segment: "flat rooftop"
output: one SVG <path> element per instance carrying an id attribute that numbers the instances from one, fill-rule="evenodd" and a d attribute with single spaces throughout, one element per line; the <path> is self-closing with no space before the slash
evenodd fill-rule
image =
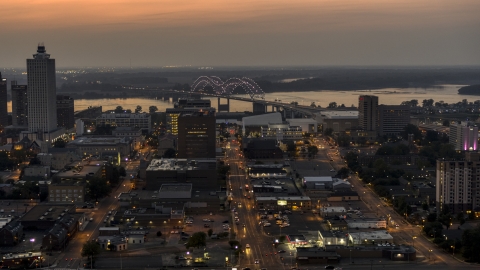
<path id="1" fill-rule="evenodd" d="M 333 184 L 333 178 L 330 176 L 310 176 L 308 177 L 304 177 L 304 182 L 332 182 Z"/>
<path id="2" fill-rule="evenodd" d="M 58 217 L 62 217 L 69 213 L 75 213 L 75 207 L 72 203 L 67 205 L 36 205 L 21 218 L 21 221 L 34 221 L 39 220 L 42 216 L 46 220 L 56 221 Z"/>
<path id="3" fill-rule="evenodd" d="M 199 170 L 205 168 L 207 163 L 212 163 L 216 164 L 216 159 L 195 159 L 190 160 L 186 159 L 165 159 L 153 159 L 150 163 L 146 170 L 149 171 L 161 171 L 184 170 Z"/>
<path id="4" fill-rule="evenodd" d="M 79 137 L 72 141 L 67 144 L 68 145 L 115 145 L 119 143 L 124 143 L 125 139 L 121 137 Z"/>
<path id="5" fill-rule="evenodd" d="M 352 238 L 361 239 L 361 240 L 366 239 L 393 239 L 393 236 L 389 234 L 386 230 L 375 230 L 377 231 L 372 231 L 354 232 L 350 232 L 349 234 Z"/>
<path id="6" fill-rule="evenodd" d="M 331 110 L 333 111 L 322 111 L 319 115 L 324 118 L 329 119 L 358 119 L 358 115 L 359 115 L 358 111 L 335 111 Z"/>

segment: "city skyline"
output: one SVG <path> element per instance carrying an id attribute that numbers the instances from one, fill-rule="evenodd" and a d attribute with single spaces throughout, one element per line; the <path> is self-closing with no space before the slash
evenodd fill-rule
<path id="1" fill-rule="evenodd" d="M 33 1 L 17 1 L 3 4 L 4 15 L 0 20 L 5 26 L 0 33 L 11 38 L 2 44 L 2 67 L 24 67 L 24 57 L 30 54 L 31 45 L 42 41 L 62 61 L 58 63 L 58 67 L 111 66 L 155 67 L 175 65 L 212 66 L 240 66 L 367 65 L 480 65 L 480 57 L 477 52 L 480 40 L 477 30 L 480 26 L 480 19 L 477 15 L 480 8 L 480 3 L 472 0 L 448 1 L 425 0 L 421 1 L 381 1 L 375 0 L 353 1 L 282 1 L 267 2 L 245 1 L 240 2 L 210 1 L 151 1 L 143 0 L 133 3 L 118 0 L 84 1 L 80 4 L 55 0 Z"/>

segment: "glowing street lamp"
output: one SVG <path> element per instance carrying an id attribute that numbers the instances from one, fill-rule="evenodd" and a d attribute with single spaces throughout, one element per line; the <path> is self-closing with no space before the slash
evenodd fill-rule
<path id="1" fill-rule="evenodd" d="M 33 245 L 35 241 L 35 239 L 34 238 L 30 239 L 30 240 L 32 248 L 32 252 L 33 250 Z"/>

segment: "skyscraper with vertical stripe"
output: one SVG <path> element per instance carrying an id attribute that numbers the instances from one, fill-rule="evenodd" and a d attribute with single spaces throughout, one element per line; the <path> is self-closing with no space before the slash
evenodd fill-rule
<path id="1" fill-rule="evenodd" d="M 56 94 L 56 85 L 55 60 L 50 58 L 50 54 L 47 54 L 45 47 L 42 43 L 38 45 L 37 53 L 33 55 L 33 59 L 27 59 L 27 69 L 28 95 L 28 126 L 29 132 L 35 133 L 36 132 L 49 132 L 57 129 Z"/>

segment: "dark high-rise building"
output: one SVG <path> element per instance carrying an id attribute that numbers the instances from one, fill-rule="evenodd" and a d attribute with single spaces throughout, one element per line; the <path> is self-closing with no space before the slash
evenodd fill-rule
<path id="1" fill-rule="evenodd" d="M 204 111 L 202 110 L 197 112 L 181 114 L 178 118 L 178 151 L 177 158 L 216 158 L 216 120 L 215 113 L 208 110 Z"/>
<path id="2" fill-rule="evenodd" d="M 8 127 L 8 121 L 7 102 L 7 81 L 4 77 L 3 79 L 1 74 L 0 72 L 0 130 L 3 130 L 7 125 Z"/>
<path id="3" fill-rule="evenodd" d="M 11 81 L 12 104 L 12 126 L 28 126 L 28 106 L 27 85 L 17 85 L 16 81 Z"/>
<path id="4" fill-rule="evenodd" d="M 29 132 L 35 133 L 40 132 L 49 132 L 57 129 L 56 102 L 56 84 L 55 63 L 55 59 L 51 59 L 43 44 L 38 45 L 37 53 L 33 55 L 33 59 L 27 59 L 28 105 L 28 126 Z"/>
<path id="5" fill-rule="evenodd" d="M 391 135 L 399 135 L 410 122 L 410 110 L 409 106 L 401 105 L 378 105 L 378 136 Z"/>
<path id="6" fill-rule="evenodd" d="M 73 128 L 75 123 L 74 116 L 74 99 L 68 96 L 58 95 L 57 96 L 56 104 L 57 112 L 57 123 L 58 127 L 64 127 L 65 129 L 69 129 Z"/>
<path id="7" fill-rule="evenodd" d="M 378 106 L 378 97 L 369 95 L 363 95 L 359 97 L 359 104 L 358 108 L 359 112 L 358 122 L 360 127 L 365 131 L 376 131 L 377 124 Z"/>

